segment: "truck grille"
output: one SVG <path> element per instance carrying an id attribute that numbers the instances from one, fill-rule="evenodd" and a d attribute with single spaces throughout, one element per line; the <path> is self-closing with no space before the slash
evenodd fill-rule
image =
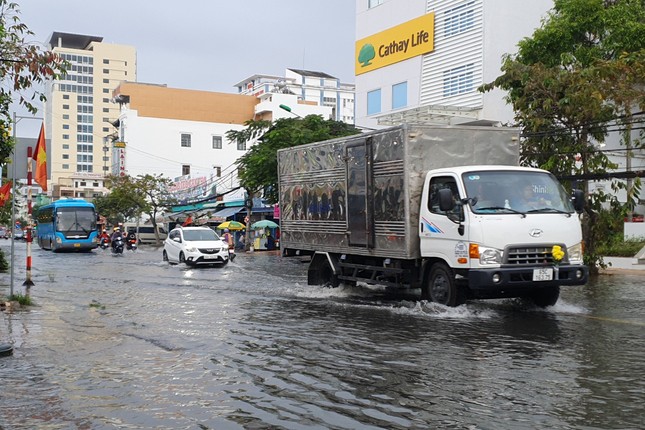
<path id="1" fill-rule="evenodd" d="M 545 245 L 543 246 L 517 247 L 508 249 L 505 255 L 505 264 L 518 265 L 551 265 L 554 263 L 553 258 L 551 253 L 552 245 Z M 566 259 L 566 249 L 564 245 L 560 245 L 565 253 L 565 261 Z"/>

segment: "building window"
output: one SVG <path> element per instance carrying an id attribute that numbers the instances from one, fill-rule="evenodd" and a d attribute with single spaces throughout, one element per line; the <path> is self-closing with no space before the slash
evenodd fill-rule
<path id="1" fill-rule="evenodd" d="M 407 82 L 401 82 L 403 83 L 396 84 L 392 86 L 392 109 L 402 108 L 407 106 Z"/>
<path id="2" fill-rule="evenodd" d="M 62 118 L 65 120 L 69 120 L 69 114 L 63 114 Z"/>
<path id="3" fill-rule="evenodd" d="M 70 94 L 63 94 L 63 98 L 64 100 L 68 100 L 70 98 L 69 95 Z"/>
<path id="4" fill-rule="evenodd" d="M 62 158 L 66 160 L 69 159 L 69 154 L 62 154 Z"/>
<path id="5" fill-rule="evenodd" d="M 368 0 L 368 8 L 372 8 L 379 5 L 383 3 L 383 0 Z"/>
<path id="6" fill-rule="evenodd" d="M 246 142 L 242 142 L 238 141 L 237 144 L 237 150 L 241 150 L 242 151 L 246 150 Z"/>
<path id="7" fill-rule="evenodd" d="M 215 149 L 222 149 L 222 136 L 212 136 L 212 148 Z"/>
<path id="8" fill-rule="evenodd" d="M 110 91 L 110 89 L 106 88 L 104 88 L 103 91 L 103 93 L 109 93 Z"/>
<path id="9" fill-rule="evenodd" d="M 62 147 L 64 149 L 69 149 L 69 144 L 63 144 Z"/>
<path id="10" fill-rule="evenodd" d="M 103 83 L 109 84 L 107 83 L 109 83 L 109 79 L 103 79 Z"/>
<path id="11" fill-rule="evenodd" d="M 109 108 L 103 108 L 103 112 L 105 113 L 109 113 Z"/>
<path id="12" fill-rule="evenodd" d="M 109 103 L 110 101 L 110 99 L 108 98 L 104 98 L 102 99 L 104 103 Z"/>
<path id="13" fill-rule="evenodd" d="M 456 7 L 445 12 L 444 25 L 444 35 L 447 37 L 453 36 L 467 31 L 474 26 L 474 2 L 470 2 L 457 7 Z"/>
<path id="14" fill-rule="evenodd" d="M 462 66 L 443 72 L 443 96 L 446 97 L 471 92 L 474 88 L 474 79 L 473 74 L 474 64 L 470 64 Z"/>
<path id="15" fill-rule="evenodd" d="M 104 132 L 108 132 L 110 131 L 109 127 L 103 127 L 102 130 Z"/>
<path id="16" fill-rule="evenodd" d="M 381 112 L 381 89 L 368 92 L 367 97 L 367 115 L 371 115 L 376 114 Z"/>
<path id="17" fill-rule="evenodd" d="M 69 109 L 69 105 L 65 104 L 62 105 L 63 109 L 67 110 Z"/>
<path id="18" fill-rule="evenodd" d="M 69 130 L 69 124 L 63 124 L 62 128 L 65 130 Z"/>
<path id="19" fill-rule="evenodd" d="M 221 167 L 219 166 L 214 166 L 215 170 L 215 173 L 216 177 L 221 177 Z"/>
<path id="20" fill-rule="evenodd" d="M 63 134 L 62 137 L 64 140 L 69 140 L 69 134 Z"/>
<path id="21" fill-rule="evenodd" d="M 190 134 L 182 133 L 181 136 L 181 147 L 191 147 L 191 136 Z"/>
<path id="22" fill-rule="evenodd" d="M 190 175 L 190 165 L 182 165 L 182 174 L 183 176 Z"/>
<path id="23" fill-rule="evenodd" d="M 67 170 L 69 170 L 69 164 L 62 164 L 62 169 Z"/>
<path id="24" fill-rule="evenodd" d="M 103 73 L 105 74 L 109 74 L 109 69 L 103 69 Z"/>
<path id="25" fill-rule="evenodd" d="M 103 59 L 103 64 L 109 64 L 109 59 Z"/>

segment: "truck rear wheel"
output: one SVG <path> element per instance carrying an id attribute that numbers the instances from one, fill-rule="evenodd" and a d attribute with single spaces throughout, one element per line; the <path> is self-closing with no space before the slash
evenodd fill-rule
<path id="1" fill-rule="evenodd" d="M 465 297 L 461 288 L 456 283 L 453 271 L 446 265 L 442 263 L 436 263 L 431 267 L 429 275 L 422 291 L 423 297 L 439 304 L 452 307 L 459 306 L 465 302 Z"/>

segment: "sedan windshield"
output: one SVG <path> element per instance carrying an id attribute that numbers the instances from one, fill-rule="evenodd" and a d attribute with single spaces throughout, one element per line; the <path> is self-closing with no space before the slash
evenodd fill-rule
<path id="1" fill-rule="evenodd" d="M 574 209 L 571 201 L 565 190 L 553 175 L 544 172 L 520 171 L 479 171 L 464 173 L 463 178 L 472 211 L 479 214 L 494 213 L 498 214 L 503 213 L 573 213 Z"/>
<path id="2" fill-rule="evenodd" d="M 218 236 L 213 230 L 209 229 L 202 229 L 198 230 L 184 230 L 183 232 L 184 240 L 189 241 L 212 241 L 219 240 Z"/>

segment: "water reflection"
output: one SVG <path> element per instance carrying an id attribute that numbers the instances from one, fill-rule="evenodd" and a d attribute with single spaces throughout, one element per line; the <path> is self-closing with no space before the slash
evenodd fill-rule
<path id="1" fill-rule="evenodd" d="M 564 290 L 559 304 L 542 311 L 511 300 L 475 302 L 453 309 L 368 287 L 313 288 L 306 285 L 305 266 L 300 261 L 257 253 L 253 256 L 239 255 L 235 262 L 223 267 L 193 269 L 163 264 L 159 250 L 145 247 L 120 259 L 104 253 L 58 255 L 38 252 L 35 256 L 33 296 L 38 305 L 25 312 L 0 314 L 0 341 L 14 343 L 14 357 L 0 358 L 0 377 L 11 390 L 0 390 L 0 428 L 208 428 L 213 429 L 264 428 L 400 429 L 415 428 L 640 428 L 645 401 L 642 358 L 645 348 L 643 331 L 645 299 L 639 278 L 627 276 L 604 277 L 588 286 Z"/>

